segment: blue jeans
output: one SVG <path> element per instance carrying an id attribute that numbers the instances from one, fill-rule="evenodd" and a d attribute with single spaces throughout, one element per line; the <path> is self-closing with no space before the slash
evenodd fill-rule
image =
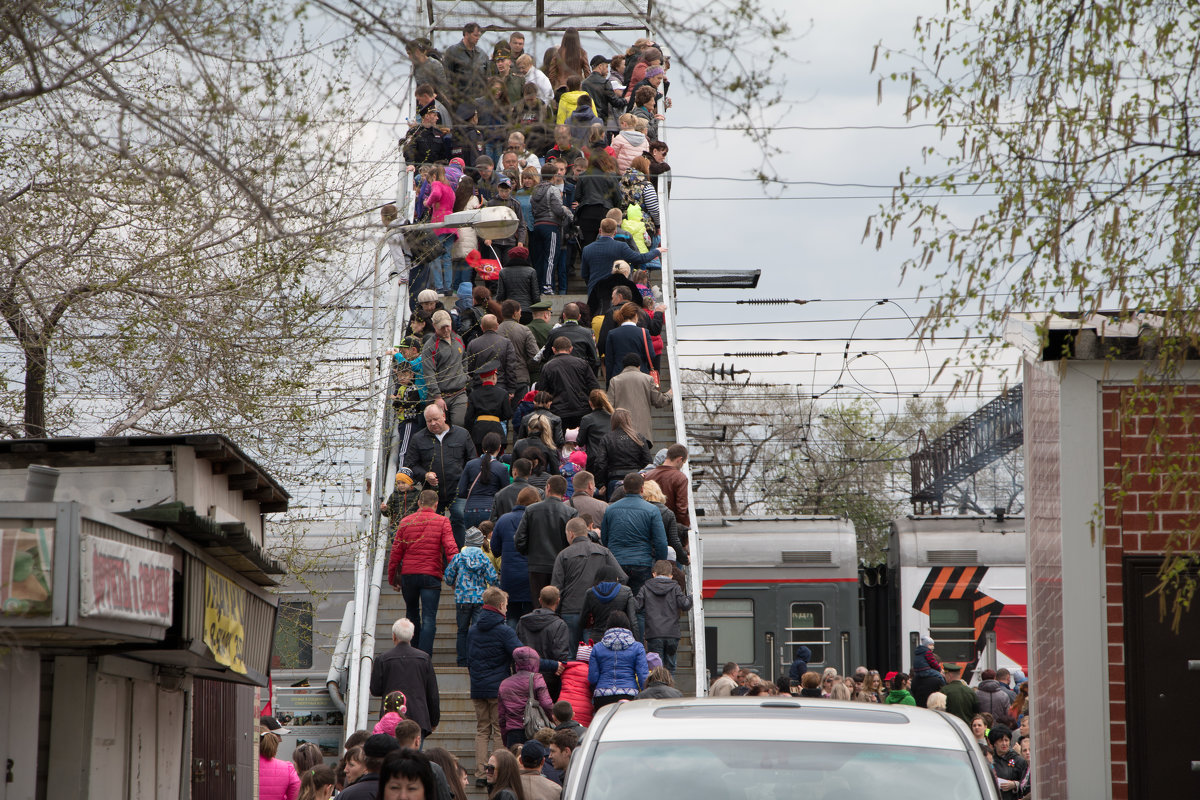
<path id="1" fill-rule="evenodd" d="M 663 637 L 655 637 L 647 640 L 647 648 L 661 656 L 664 667 L 674 676 L 676 668 L 676 660 L 678 644 L 678 639 Z"/>
<path id="2" fill-rule="evenodd" d="M 439 239 L 443 242 L 444 248 L 442 254 L 434 258 L 430 263 L 430 277 L 429 282 L 432 287 L 439 291 L 448 291 L 453 288 L 452 281 L 453 276 L 452 265 L 451 249 L 457 238 L 456 233 L 440 234 Z"/>
<path id="3" fill-rule="evenodd" d="M 453 534 L 457 547 L 461 550 L 464 545 L 466 528 L 464 524 L 464 515 L 466 502 L 466 498 L 457 498 L 449 504 L 449 518 Z"/>
<path id="4" fill-rule="evenodd" d="M 451 288 L 457 291 L 458 287 L 463 283 L 473 283 L 473 279 L 475 274 L 473 269 L 469 266 L 465 260 L 457 259 L 453 259 L 452 264 L 453 283 Z"/>
<path id="5" fill-rule="evenodd" d="M 480 510 L 470 510 L 464 511 L 464 530 L 473 527 L 477 527 L 483 521 L 490 519 L 491 513 L 491 509 L 484 509 Z"/>
<path id="6" fill-rule="evenodd" d="M 463 667 L 468 666 L 468 629 L 478 620 L 483 604 L 469 603 L 456 603 L 457 638 L 456 645 L 457 666 Z"/>
<path id="7" fill-rule="evenodd" d="M 401 591 L 406 607 L 405 615 L 414 624 L 417 647 L 431 656 L 436 633 L 436 619 L 441 590 L 441 581 L 436 577 L 429 575 L 411 574 L 401 576 Z"/>

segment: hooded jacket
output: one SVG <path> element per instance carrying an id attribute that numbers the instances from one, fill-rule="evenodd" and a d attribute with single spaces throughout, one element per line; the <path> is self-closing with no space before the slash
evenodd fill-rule
<path id="1" fill-rule="evenodd" d="M 789 669 L 789 677 L 792 682 L 798 684 L 804 672 L 808 671 L 808 664 L 811 659 L 811 649 L 804 645 L 796 646 L 795 656 Z"/>
<path id="2" fill-rule="evenodd" d="M 914 649 L 912 657 L 912 677 L 931 677 L 941 674 L 940 663 L 929 647 L 921 644 Z"/>
<path id="3" fill-rule="evenodd" d="M 649 153 L 649 143 L 647 135 L 633 129 L 628 129 L 614 136 L 611 143 L 621 174 L 629 169 L 634 158 Z"/>
<path id="4" fill-rule="evenodd" d="M 915 699 L 909 691 L 904 689 L 898 690 L 894 689 L 889 691 L 884 700 L 884 704 L 893 704 L 916 705 Z"/>
<path id="5" fill-rule="evenodd" d="M 563 206 L 561 195 L 553 184 L 547 181 L 543 181 L 534 187 L 531 199 L 531 207 L 535 224 L 550 223 L 565 225 L 572 223 L 574 219 L 572 212 Z"/>
<path id="6" fill-rule="evenodd" d="M 454 586 L 455 602 L 459 604 L 478 604 L 482 602 L 482 594 L 487 587 L 498 582 L 498 575 L 490 560 L 479 547 L 467 546 L 462 549 L 450 562 L 445 571 L 444 578 L 445 582 Z"/>
<path id="7" fill-rule="evenodd" d="M 636 641 L 630 630 L 622 628 L 614 628 L 607 631 L 601 641 L 593 647 L 589 665 L 588 680 L 595 686 L 593 697 L 624 695 L 635 697 L 646 684 L 648 673 L 645 650 L 642 644 Z"/>
<path id="8" fill-rule="evenodd" d="M 643 220 L 643 212 L 641 206 L 636 204 L 630 204 L 626 210 L 621 226 L 631 236 L 633 245 L 638 252 L 644 254 L 649 252 L 648 234 L 646 226 Z"/>
<path id="9" fill-rule="evenodd" d="M 515 533 L 514 541 L 517 551 L 526 556 L 530 571 L 546 573 L 552 573 L 557 554 L 567 547 L 565 528 L 568 521 L 579 513 L 559 498 L 549 497 L 527 507 Z"/>
<path id="10" fill-rule="evenodd" d="M 603 567 L 614 569 L 625 579 L 625 573 L 620 568 L 611 551 L 585 537 L 579 537 L 559 553 L 554 564 L 551 583 L 559 589 L 561 597 L 559 611 L 563 614 L 580 614 L 584 607 L 586 597 L 594 585 L 598 574 Z"/>
<path id="11" fill-rule="evenodd" d="M 556 118 L 556 124 L 567 124 L 568 119 L 575 111 L 579 103 L 580 98 L 588 94 L 581 89 L 575 91 L 565 92 L 559 96 L 558 103 L 558 110 Z"/>
<path id="12" fill-rule="evenodd" d="M 532 600 L 528 576 L 529 569 L 526 557 L 517 550 L 514 543 L 515 533 L 526 511 L 526 507 L 522 505 L 514 505 L 511 511 L 501 516 L 495 523 L 490 544 L 493 556 L 501 559 L 500 576 L 500 587 L 509 594 L 509 602 L 528 602 Z"/>
<path id="13" fill-rule="evenodd" d="M 589 99 L 585 101 L 581 100 L 568 118 L 566 122 L 570 129 L 572 138 L 577 142 L 587 143 L 592 124 L 604 125 L 604 120 L 596 114 Z"/>
<path id="14" fill-rule="evenodd" d="M 636 618 L 636 604 L 635 599 L 629 587 L 617 582 L 605 581 L 594 586 L 586 592 L 581 611 L 580 624 L 581 629 L 605 630 L 610 615 L 615 611 L 622 611 L 632 620 Z"/>
<path id="15" fill-rule="evenodd" d="M 521 645 L 514 631 L 506 624 L 504 616 L 495 608 L 484 605 L 476 623 L 470 627 L 468 634 L 468 659 L 471 699 L 485 699 L 499 697 L 499 686 L 509 675 L 514 653 Z"/>
<path id="16" fill-rule="evenodd" d="M 520 618 L 517 628 L 518 638 L 528 647 L 533 649 L 543 658 L 563 662 L 569 661 L 574 649 L 566 622 L 553 610 L 544 607 L 536 609 Z"/>
<path id="17" fill-rule="evenodd" d="M 458 552 L 448 519 L 431 510 L 423 509 L 402 519 L 397 529 L 388 568 L 388 577 L 392 585 L 399 585 L 401 575 L 428 575 L 441 579 L 444 567 Z"/>
<path id="18" fill-rule="evenodd" d="M 635 566 L 651 566 L 653 562 L 667 557 L 667 544 L 665 530 L 659 509 L 638 495 L 625 497 L 611 504 L 605 514 L 601 527 L 602 543 L 611 549 L 619 564 Z"/>
<path id="19" fill-rule="evenodd" d="M 517 671 L 511 676 L 504 679 L 499 685 L 498 693 L 499 703 L 499 724 L 502 731 L 524 728 L 524 709 L 530 693 L 530 680 L 532 676 L 535 700 L 547 714 L 551 713 L 553 702 L 548 692 L 545 680 L 539 672 L 540 661 L 538 653 L 532 647 L 519 646 L 512 653 L 512 658 Z"/>
<path id="20" fill-rule="evenodd" d="M 994 719 L 998 721 L 1011 717 L 1009 710 L 1012 703 L 1011 697 L 1003 684 L 996 680 L 992 679 L 981 682 L 975 689 L 979 702 L 979 713 L 987 712 L 992 714 Z"/>
<path id="21" fill-rule="evenodd" d="M 679 613 L 691 608 L 693 604 L 692 598 L 683 592 L 673 578 L 666 576 L 655 576 L 643 584 L 636 598 L 636 607 L 645 614 L 645 638 L 680 638 L 680 630 Z"/>

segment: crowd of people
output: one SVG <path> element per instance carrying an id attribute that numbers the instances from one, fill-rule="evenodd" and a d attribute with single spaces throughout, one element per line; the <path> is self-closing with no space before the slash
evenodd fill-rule
<path id="1" fill-rule="evenodd" d="M 710 697 L 778 695 L 868 703 L 919 706 L 954 715 L 967 724 L 990 767 L 1001 800 L 1030 798 L 1032 758 L 1030 733 L 1029 682 L 1021 670 L 986 669 L 979 673 L 977 685 L 971 687 L 963 678 L 964 664 L 952 662 L 943 663 L 936 655 L 934 639 L 923 635 L 913 653 L 910 672 L 891 671 L 884 674 L 861 665 L 844 677 L 831 667 L 819 672 L 808 669 L 811 651 L 807 646 L 798 645 L 789 672 L 772 683 L 731 661 L 724 665 L 721 674 L 709 686 Z"/>
<path id="2" fill-rule="evenodd" d="M 416 220 L 438 224 L 451 213 L 489 206 L 510 207 L 520 222 L 512 236 L 482 240 L 471 228 L 439 228 L 412 252 L 411 286 L 451 297 L 465 284 L 485 285 L 494 300 L 517 299 L 526 318 L 543 294 L 566 294 L 569 275 L 581 275 L 591 289 L 610 274 L 615 259 L 652 268 L 658 263 L 661 222 L 658 178 L 669 169 L 667 144 L 658 138 L 659 124 L 669 104 L 668 59 L 650 39 L 640 38 L 623 54 L 587 56 L 577 30 L 568 27 L 557 46 L 545 48 L 538 68 L 519 31 L 485 47 L 477 22 L 463 27 L 462 39 L 441 52 L 427 40 L 414 40 L 406 46 L 414 69 L 417 117 L 400 146 L 416 184 Z M 602 236 L 616 240 L 611 259 L 588 258 L 584 251 Z M 398 212 L 392 206 L 385 210 L 385 223 L 394 220 Z M 592 315 L 607 311 L 606 295 L 598 309 L 590 303 Z"/>

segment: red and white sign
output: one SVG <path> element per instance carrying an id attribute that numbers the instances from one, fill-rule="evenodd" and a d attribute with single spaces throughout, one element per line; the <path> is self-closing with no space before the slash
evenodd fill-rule
<path id="1" fill-rule="evenodd" d="M 80 616 L 142 622 L 169 627 L 172 621 L 173 597 L 173 559 L 170 555 L 91 536 L 82 536 L 80 568 Z"/>

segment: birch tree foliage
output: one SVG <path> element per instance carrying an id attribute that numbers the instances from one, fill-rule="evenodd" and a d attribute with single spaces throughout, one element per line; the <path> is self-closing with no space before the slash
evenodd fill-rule
<path id="1" fill-rule="evenodd" d="M 879 247 L 892 238 L 916 248 L 903 270 L 916 276 L 932 303 L 919 329 L 925 335 L 968 332 L 982 337 L 981 349 L 1001 345 L 1003 321 L 1014 311 L 1078 311 L 1085 317 L 1104 309 L 1132 319 L 1153 314 L 1156 361 L 1143 373 L 1143 392 L 1130 394 L 1125 416 L 1148 404 L 1169 409 L 1162 399 L 1200 335 L 1198 146 L 1194 119 L 1200 99 L 1200 17 L 1190 2 L 1138 0 L 1109 3 L 1056 0 L 948 1 L 943 14 L 916 21 L 911 45 L 895 50 L 880 45 L 874 52 L 882 99 L 885 81 L 907 87 L 904 115 L 911 121 L 936 123 L 941 141 L 920 151 L 920 165 L 903 171 L 891 202 L 869 220 L 864 237 Z M 1187 578 L 1200 546 L 1200 527 L 1172 534 L 1160 589 L 1178 617 L 1194 595 L 1195 580 Z M 1162 468 L 1163 504 L 1197 496 L 1197 470 Z M 1194 465 L 1200 458 L 1194 446 L 1180 457 Z M 1159 434 L 1164 441 L 1170 420 L 1163 414 Z"/>

